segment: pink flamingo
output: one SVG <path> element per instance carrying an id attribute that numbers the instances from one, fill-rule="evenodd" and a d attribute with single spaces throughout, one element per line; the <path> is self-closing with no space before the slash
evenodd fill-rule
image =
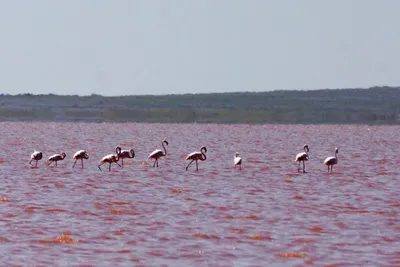
<path id="1" fill-rule="evenodd" d="M 154 150 L 149 156 L 148 159 L 155 159 L 153 166 L 154 168 L 157 163 L 157 167 L 159 166 L 158 163 L 158 159 L 162 157 L 167 155 L 167 152 L 165 147 L 164 144 L 164 142 L 167 146 L 168 144 L 169 143 L 165 140 L 162 141 L 162 146 L 164 150 L 164 153 L 162 150 L 158 149 Z"/>
<path id="2" fill-rule="evenodd" d="M 329 168 L 331 173 L 332 173 L 333 169 L 333 165 L 336 165 L 338 162 L 337 153 L 338 155 L 338 148 L 335 148 L 335 156 L 333 157 L 329 157 L 325 159 L 324 164 L 328 166 L 328 174 L 329 172 Z"/>
<path id="3" fill-rule="evenodd" d="M 118 147 L 116 149 L 117 154 L 110 154 L 103 157 L 100 162 L 100 165 L 98 165 L 98 168 L 101 170 L 100 166 L 104 164 L 105 163 L 109 163 L 109 172 L 111 168 L 111 163 L 116 163 L 118 166 L 123 167 L 118 163 L 119 159 L 119 156 L 122 148 Z"/>
<path id="4" fill-rule="evenodd" d="M 126 150 L 121 150 L 121 148 L 119 147 L 116 148 L 116 153 L 117 153 L 122 162 L 122 168 L 123 166 L 123 159 L 126 158 L 133 158 L 135 157 L 135 153 L 133 149 L 129 150 L 130 151 Z"/>
<path id="5" fill-rule="evenodd" d="M 42 159 L 43 155 L 41 151 L 37 151 L 35 150 L 31 155 L 31 161 L 30 159 L 29 164 L 33 166 L 32 161 L 36 161 L 36 163 L 35 167 L 37 167 L 37 165 L 38 161 Z"/>
<path id="6" fill-rule="evenodd" d="M 305 152 L 298 153 L 295 158 L 295 161 L 298 162 L 299 162 L 298 167 L 298 172 L 300 172 L 300 162 L 303 162 L 303 173 L 305 173 L 305 160 L 306 162 L 309 158 L 308 154 L 309 150 L 308 145 L 304 145 L 304 147 L 303 147 Z"/>
<path id="7" fill-rule="evenodd" d="M 239 157 L 239 153 L 237 152 L 236 151 L 234 159 L 234 163 L 235 169 L 237 165 L 238 165 L 241 170 L 242 159 L 243 158 Z"/>
<path id="8" fill-rule="evenodd" d="M 188 168 L 194 160 L 195 162 L 196 160 L 196 169 L 198 172 L 198 160 L 204 161 L 205 159 L 206 161 L 206 157 L 205 152 L 206 154 L 207 150 L 205 146 L 202 146 L 199 153 L 199 151 L 196 151 L 189 154 L 186 158 L 186 160 L 191 160 L 191 162 L 187 165 L 186 170 L 188 170 Z"/>
<path id="9" fill-rule="evenodd" d="M 80 158 L 82 166 L 83 169 L 83 159 L 88 159 L 89 157 L 89 156 L 87 152 L 87 151 L 83 150 L 80 150 L 78 151 L 74 154 L 73 159 L 75 159 L 75 161 L 73 165 L 73 169 L 78 159 L 79 160 Z"/>
<path id="10" fill-rule="evenodd" d="M 63 160 L 66 156 L 67 155 L 63 152 L 60 154 L 55 154 L 49 157 L 48 160 L 48 165 L 49 165 L 53 162 L 55 162 L 56 167 L 57 165 L 57 161 L 59 161 Z"/>

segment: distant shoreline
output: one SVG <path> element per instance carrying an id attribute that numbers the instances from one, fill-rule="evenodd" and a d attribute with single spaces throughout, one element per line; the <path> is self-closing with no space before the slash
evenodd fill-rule
<path id="1" fill-rule="evenodd" d="M 400 87 L 372 87 L 365 89 L 332 89 L 310 90 L 280 90 L 264 92 L 243 92 L 199 94 L 145 95 L 109 96 L 94 95 L 87 96 L 46 94 L 48 95 L 21 94 L 17 95 L 0 95 L 0 121 L 53 122 L 92 122 L 96 123 L 109 122 L 181 123 L 243 124 L 352 124 L 393 125 L 400 124 Z"/>

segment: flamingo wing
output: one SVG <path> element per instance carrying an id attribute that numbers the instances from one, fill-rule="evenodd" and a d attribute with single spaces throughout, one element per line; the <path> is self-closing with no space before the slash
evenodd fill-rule
<path id="1" fill-rule="evenodd" d="M 116 155 L 112 154 L 109 154 L 105 156 L 101 159 L 101 162 L 107 162 L 112 160 L 112 158 Z"/>
<path id="2" fill-rule="evenodd" d="M 187 156 L 186 160 L 195 159 L 201 156 L 202 155 L 201 152 L 196 151 L 191 153 Z"/>
<path id="3" fill-rule="evenodd" d="M 130 151 L 126 150 L 122 150 L 119 155 L 120 158 L 125 158 L 129 157 L 130 153 Z"/>
<path id="4" fill-rule="evenodd" d="M 61 157 L 61 155 L 57 154 L 55 154 L 51 156 L 47 159 L 50 161 L 59 160 Z"/>
<path id="5" fill-rule="evenodd" d="M 158 154 L 163 153 L 162 150 L 158 149 L 154 150 L 149 156 L 148 159 L 158 156 Z"/>
<path id="6" fill-rule="evenodd" d="M 242 160 L 242 158 L 240 157 L 235 157 L 234 162 L 235 165 L 241 164 Z"/>
<path id="7" fill-rule="evenodd" d="M 41 153 L 40 151 L 39 151 L 34 151 L 31 155 L 31 159 L 35 159 L 42 158 L 40 157 Z"/>
<path id="8" fill-rule="evenodd" d="M 80 150 L 76 152 L 73 157 L 75 159 L 79 157 L 83 157 L 86 153 L 86 151 L 84 150 Z"/>
<path id="9" fill-rule="evenodd" d="M 325 165 L 332 164 L 335 162 L 335 157 L 329 157 L 325 159 L 324 163 Z"/>
<path id="10" fill-rule="evenodd" d="M 307 154 L 304 152 L 300 152 L 302 153 L 298 153 L 296 156 L 295 161 L 297 161 L 307 159 Z"/>

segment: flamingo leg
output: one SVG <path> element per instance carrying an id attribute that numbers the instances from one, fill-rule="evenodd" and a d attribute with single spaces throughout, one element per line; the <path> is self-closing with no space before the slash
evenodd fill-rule
<path id="1" fill-rule="evenodd" d="M 77 159 L 76 159 L 73 165 L 73 169 L 77 161 Z"/>
<path id="2" fill-rule="evenodd" d="M 38 161 L 36 160 L 35 168 L 36 167 L 37 168 Z"/>
<path id="3" fill-rule="evenodd" d="M 300 172 L 300 161 L 298 161 L 298 172 Z"/>
<path id="4" fill-rule="evenodd" d="M 305 173 L 305 161 L 303 161 L 303 173 Z"/>
<path id="5" fill-rule="evenodd" d="M 123 158 L 121 159 L 122 161 L 122 169 L 123 167 Z"/>
<path id="6" fill-rule="evenodd" d="M 186 170 L 188 170 L 188 168 L 194 160 L 193 160 L 187 165 Z"/>
<path id="7" fill-rule="evenodd" d="M 81 159 L 82 169 L 83 167 L 83 159 Z"/>
<path id="8" fill-rule="evenodd" d="M 49 166 L 52 162 L 53 161 L 49 161 L 49 163 L 47 165 Z"/>
<path id="9" fill-rule="evenodd" d="M 155 160 L 153 164 L 153 166 L 154 168 L 157 160 Z"/>
<path id="10" fill-rule="evenodd" d="M 241 165 L 240 163 L 239 168 L 241 171 Z"/>
<path id="11" fill-rule="evenodd" d="M 57 161 L 55 161 L 55 165 L 57 166 Z"/>
<path id="12" fill-rule="evenodd" d="M 158 162 L 158 158 L 156 159 L 157 165 L 155 166 L 159 167 Z"/>
<path id="13" fill-rule="evenodd" d="M 33 161 L 31 160 L 30 159 L 29 164 L 33 166 L 33 164 L 31 162 Z"/>
<path id="14" fill-rule="evenodd" d="M 333 165 L 331 165 L 331 174 L 333 171 Z"/>
<path id="15" fill-rule="evenodd" d="M 99 170 L 101 170 L 100 166 L 104 164 L 105 163 L 100 163 L 102 164 L 98 165 Z"/>
<path id="16" fill-rule="evenodd" d="M 111 161 L 109 164 L 109 172 L 111 168 Z"/>
<path id="17" fill-rule="evenodd" d="M 122 167 L 118 162 L 114 162 L 119 166 Z"/>
<path id="18" fill-rule="evenodd" d="M 196 171 L 198 171 L 198 160 L 196 160 Z"/>

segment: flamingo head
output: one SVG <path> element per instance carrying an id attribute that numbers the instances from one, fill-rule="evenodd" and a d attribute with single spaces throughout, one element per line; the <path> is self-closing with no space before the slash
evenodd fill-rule
<path id="1" fill-rule="evenodd" d="M 202 146 L 200 150 L 201 151 L 205 150 L 204 151 L 205 154 L 207 152 L 207 148 L 204 146 Z"/>
<path id="2" fill-rule="evenodd" d="M 338 153 L 338 148 L 335 148 L 335 153 Z"/>
<path id="3" fill-rule="evenodd" d="M 62 152 L 61 155 L 63 159 L 66 157 L 66 153 Z"/>
<path id="4" fill-rule="evenodd" d="M 309 152 L 309 148 L 307 144 L 305 144 L 304 147 L 303 147 L 306 152 Z"/>
<path id="5" fill-rule="evenodd" d="M 166 143 L 164 144 L 169 145 L 168 141 L 164 140 L 163 141 L 162 143 Z"/>
<path id="6" fill-rule="evenodd" d="M 117 146 L 119 147 L 116 147 L 116 154 L 119 155 L 120 154 L 122 150 L 121 147 Z"/>
<path id="7" fill-rule="evenodd" d="M 235 157 L 238 157 L 239 156 L 239 152 L 236 152 L 235 155 Z"/>

